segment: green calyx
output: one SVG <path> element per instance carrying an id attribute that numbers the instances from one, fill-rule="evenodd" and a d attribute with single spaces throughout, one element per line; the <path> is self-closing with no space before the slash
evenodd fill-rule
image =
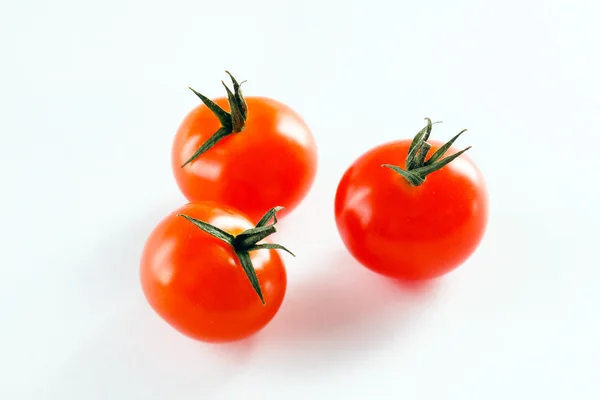
<path id="1" fill-rule="evenodd" d="M 276 232 L 275 225 L 277 221 L 276 213 L 284 208 L 282 207 L 275 207 L 266 212 L 255 227 L 247 230 L 235 236 L 216 227 L 210 224 L 183 214 L 176 215 L 186 219 L 205 232 L 229 244 L 233 249 L 252 286 L 258 295 L 262 303 L 265 304 L 264 298 L 258 280 L 255 270 L 252 264 L 249 252 L 258 250 L 269 249 L 278 249 L 283 250 L 294 256 L 292 252 L 283 246 L 278 244 L 268 243 L 258 243 L 262 240 Z M 268 224 L 272 218 L 273 222 Z"/>
<path id="2" fill-rule="evenodd" d="M 202 144 L 190 158 L 182 166 L 182 168 L 193 161 L 205 152 L 211 148 L 219 141 L 223 138 L 233 133 L 240 133 L 244 128 L 248 113 L 247 105 L 241 91 L 241 86 L 245 81 L 238 83 L 231 73 L 224 71 L 230 76 L 233 86 L 233 91 L 222 81 L 223 86 L 225 87 L 231 112 L 227 112 L 218 105 L 208 98 L 190 87 L 190 88 L 213 113 L 219 119 L 221 126 L 206 142 Z"/>
<path id="3" fill-rule="evenodd" d="M 442 168 L 471 148 L 470 146 L 456 153 L 445 158 L 442 158 L 459 136 L 467 130 L 463 130 L 442 146 L 427 159 L 427 155 L 432 146 L 427 141 L 432 130 L 433 123 L 430 118 L 426 118 L 427 124 L 424 128 L 419 131 L 411 143 L 406 160 L 406 170 L 397 166 L 388 164 L 381 165 L 398 173 L 409 182 L 412 186 L 418 186 L 424 183 L 427 175 Z"/>

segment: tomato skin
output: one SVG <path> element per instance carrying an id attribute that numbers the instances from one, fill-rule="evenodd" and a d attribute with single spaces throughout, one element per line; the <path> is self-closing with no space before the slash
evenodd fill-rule
<path id="1" fill-rule="evenodd" d="M 245 213 L 254 221 L 258 220 L 266 210 L 275 204 L 285 207 L 280 216 L 290 212 L 303 200 L 313 183 L 317 167 L 317 153 L 315 141 L 308 127 L 298 114 L 285 105 L 272 99 L 261 97 L 245 97 L 249 114 L 243 131 L 229 135 L 188 165 L 181 167 L 204 142 L 208 140 L 220 127 L 219 120 L 203 103 L 189 113 L 178 128 L 172 147 L 172 169 L 179 188 L 189 201 L 212 201 L 231 206 Z M 229 106 L 226 97 L 212 100 L 228 112 Z"/>
<path id="2" fill-rule="evenodd" d="M 335 201 L 335 214 L 337 227 L 345 246 L 360 263 L 377 273 L 404 280 L 418 280 L 438 277 L 458 267 L 474 252 L 483 237 L 488 217 L 488 197 L 482 175 L 473 162 L 464 154 L 441 169 L 428 175 L 422 185 L 412 186 L 400 175 L 389 169 L 383 168 L 381 164 L 393 164 L 406 169 L 405 161 L 411 140 L 400 140 L 375 147 L 358 158 L 344 174 L 338 186 Z M 436 141 L 430 141 L 432 154 L 443 144 Z M 446 154 L 453 155 L 457 151 L 451 148 Z"/>
<path id="3" fill-rule="evenodd" d="M 223 342 L 241 339 L 259 331 L 274 317 L 281 305 L 286 291 L 286 272 L 279 254 L 274 250 L 257 250 L 250 254 L 265 300 L 263 305 L 250 283 L 230 245 L 201 230 L 177 214 L 184 214 L 216 226 L 234 235 L 253 227 L 252 223 L 235 209 L 208 202 L 187 204 L 171 213 L 158 224 L 148 238 L 142 253 L 140 271 L 141 285 L 146 298 L 153 309 L 174 328 L 191 338 L 209 342 Z"/>

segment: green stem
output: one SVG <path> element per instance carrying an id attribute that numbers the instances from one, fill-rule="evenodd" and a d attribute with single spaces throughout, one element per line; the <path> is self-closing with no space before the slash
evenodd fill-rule
<path id="1" fill-rule="evenodd" d="M 442 146 L 426 161 L 426 158 L 431 146 L 427 141 L 431 133 L 432 125 L 439 122 L 432 123 L 431 119 L 426 118 L 427 123 L 425 127 L 419 131 L 410 144 L 408 153 L 405 162 L 406 166 L 405 170 L 396 165 L 384 164 L 381 166 L 391 169 L 400 175 L 409 182 L 412 186 L 418 186 L 424 183 L 428 175 L 442 168 L 471 148 L 470 146 L 446 158 L 442 158 L 459 136 L 467 130 L 465 129 L 460 132 L 449 141 Z"/>
<path id="2" fill-rule="evenodd" d="M 423 166 L 425 161 L 425 156 L 426 158 L 427 154 L 431 148 L 431 145 L 426 142 L 423 142 L 417 155 L 415 158 L 415 168 L 419 168 Z"/>
<path id="3" fill-rule="evenodd" d="M 278 249 L 283 250 L 295 256 L 293 253 L 283 246 L 278 244 L 266 243 L 259 244 L 257 243 L 276 232 L 275 225 L 277 221 L 276 213 L 284 208 L 282 207 L 274 207 L 265 213 L 255 228 L 249 229 L 235 236 L 228 233 L 208 223 L 183 214 L 178 214 L 178 216 L 183 217 L 205 232 L 223 241 L 232 247 L 237 257 L 253 288 L 261 300 L 262 304 L 265 304 L 264 297 L 254 268 L 252 264 L 249 252 L 254 251 L 267 249 Z M 274 220 L 271 224 L 267 224 L 270 220 Z"/>
<path id="4" fill-rule="evenodd" d="M 185 162 L 182 166 L 183 167 L 192 162 L 202 154 L 215 145 L 219 141 L 233 132 L 224 127 L 221 127 L 216 131 L 214 135 L 210 137 L 207 141 L 200 146 L 192 156 L 192 157 Z"/>
<path id="5" fill-rule="evenodd" d="M 230 72 L 224 71 L 230 76 L 233 86 L 233 92 L 222 80 L 222 83 L 226 90 L 229 106 L 231 112 L 227 112 L 214 102 L 202 94 L 190 87 L 190 88 L 213 113 L 219 120 L 221 127 L 204 143 L 195 152 L 182 166 L 182 168 L 194 161 L 201 155 L 217 144 L 223 138 L 233 133 L 240 133 L 244 128 L 248 113 L 247 105 L 241 91 L 241 83 L 240 85 Z"/>

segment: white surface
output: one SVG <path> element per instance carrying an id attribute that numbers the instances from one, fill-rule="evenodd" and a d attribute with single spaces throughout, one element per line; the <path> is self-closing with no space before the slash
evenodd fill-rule
<path id="1" fill-rule="evenodd" d="M 1 232 L 0 273 L 0 398 L 5 399 L 441 399 L 600 399 L 600 312 L 600 265 L 598 243 L 600 89 L 598 6 L 591 1 L 432 1 L 428 2 L 354 1 L 214 1 L 160 2 L 108 0 L 100 1 L 4 1 L 0 7 L 0 124 Z M 189 84 L 211 96 L 221 95 L 225 68 L 248 82 L 244 93 L 276 97 L 298 110 L 311 126 L 318 142 L 321 163 L 316 183 L 303 205 L 281 225 L 279 238 L 300 256 L 288 257 L 289 289 L 283 308 L 267 328 L 248 342 L 215 347 L 191 341 L 164 324 L 145 303 L 138 282 L 138 259 L 145 237 L 160 218 L 184 202 L 170 173 L 170 141 L 181 119 L 199 101 L 186 89 Z M 446 140 L 463 127 L 470 128 L 459 145 L 473 144 L 472 155 L 487 177 L 493 210 L 485 241 L 468 263 L 444 278 L 416 290 L 399 287 L 355 264 L 338 238 L 332 211 L 335 186 L 344 169 L 363 151 L 377 143 L 414 134 L 426 116 L 445 121 L 433 133 Z"/>

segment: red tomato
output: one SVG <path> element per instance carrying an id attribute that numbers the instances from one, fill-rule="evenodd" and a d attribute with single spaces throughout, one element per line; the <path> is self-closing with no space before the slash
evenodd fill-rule
<path id="1" fill-rule="evenodd" d="M 462 155 L 440 169 L 427 175 L 421 184 L 411 183 L 401 175 L 388 168 L 382 168 L 382 164 L 397 164 L 400 168 L 407 169 L 406 160 L 412 140 L 400 140 L 375 147 L 358 158 L 344 174 L 338 186 L 335 201 L 335 212 L 337 227 L 345 245 L 357 260 L 370 269 L 387 276 L 408 280 L 434 278 L 446 273 L 463 263 L 474 251 L 482 238 L 487 223 L 488 209 L 487 193 L 481 173 L 469 158 Z M 429 142 L 433 153 L 443 145 L 438 142 Z M 447 157 L 457 154 L 456 150 L 449 148 Z"/>
<path id="2" fill-rule="evenodd" d="M 148 238 L 141 257 L 140 278 L 143 291 L 149 303 L 156 312 L 172 326 L 189 337 L 203 341 L 216 342 L 232 341 L 246 337 L 260 330 L 273 318 L 282 303 L 286 289 L 286 273 L 281 258 L 273 248 L 264 248 L 249 252 L 250 258 L 265 304 L 261 302 L 232 245 L 204 231 L 181 215 L 202 221 L 221 229 L 233 237 L 253 227 L 251 222 L 234 209 L 210 203 L 190 203 L 180 208 L 161 221 Z"/>
<path id="3" fill-rule="evenodd" d="M 286 208 L 284 213 L 292 211 L 303 199 L 311 187 L 315 177 L 317 165 L 317 153 L 314 139 L 308 127 L 299 115 L 290 108 L 275 100 L 263 97 L 242 97 L 240 91 L 239 98 L 243 103 L 233 104 L 237 112 L 231 112 L 232 117 L 237 114 L 237 130 L 233 121 L 232 133 L 225 136 L 193 161 L 182 167 L 205 142 L 224 126 L 212 110 L 204 104 L 193 109 L 182 122 L 175 137 L 172 149 L 172 168 L 179 188 L 189 201 L 213 201 L 232 206 L 250 216 L 251 220 L 256 221 L 266 209 L 277 203 Z M 221 96 L 213 102 L 227 112 L 231 111 L 231 100 Z M 244 107 L 248 110 L 244 113 L 238 110 Z"/>

